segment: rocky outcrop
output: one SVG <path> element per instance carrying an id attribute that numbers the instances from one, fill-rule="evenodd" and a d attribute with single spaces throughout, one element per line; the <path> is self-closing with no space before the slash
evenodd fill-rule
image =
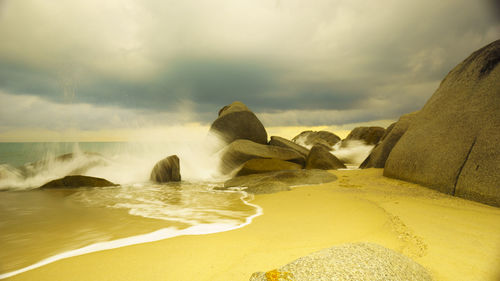
<path id="1" fill-rule="evenodd" d="M 311 147 L 317 144 L 322 144 L 330 148 L 332 147 L 341 140 L 338 136 L 330 132 L 326 131 L 305 131 L 297 135 L 291 140 L 296 143 L 304 146 Z"/>
<path id="2" fill-rule="evenodd" d="M 290 186 L 312 184 L 320 184 L 334 181 L 338 178 L 329 172 L 321 170 L 288 170 L 286 171 L 279 171 L 236 177 L 225 182 L 224 185 L 225 188 L 234 187 L 247 187 L 246 191 L 252 193 L 272 193 L 280 191 L 285 191 L 290 189 Z"/>
<path id="3" fill-rule="evenodd" d="M 235 169 L 239 167 L 246 162 L 252 159 L 259 158 L 270 158 L 293 162 L 303 166 L 305 163 L 305 159 L 303 155 L 294 150 L 277 146 L 265 145 L 246 140 L 236 140 L 227 146 L 220 152 L 221 158 L 221 165 L 220 169 L 223 174 L 230 174 Z"/>
<path id="4" fill-rule="evenodd" d="M 352 130 L 349 134 L 344 140 L 343 143 L 344 141 L 359 140 L 363 141 L 368 145 L 374 145 L 378 144 L 384 134 L 386 130 L 384 128 L 380 127 L 356 127 L 356 128 Z"/>
<path id="5" fill-rule="evenodd" d="M 451 71 L 442 82 L 440 86 L 411 123 L 411 125 L 392 150 L 385 165 L 384 175 L 421 184 L 446 193 L 500 207 L 500 147 L 497 142 L 500 138 L 500 39 L 475 52 Z"/>
<path id="6" fill-rule="evenodd" d="M 290 162 L 277 159 L 251 159 L 243 164 L 242 168 L 237 172 L 236 176 L 241 176 L 268 172 L 284 170 L 298 170 L 302 169 L 302 166 L 298 164 Z"/>
<path id="7" fill-rule="evenodd" d="M 300 153 L 306 158 L 309 153 L 309 149 L 306 148 L 294 142 L 278 136 L 271 136 L 271 138 L 269 144 L 270 145 L 278 146 L 287 148 L 292 149 Z"/>
<path id="8" fill-rule="evenodd" d="M 263 125 L 253 112 L 248 109 L 242 102 L 234 102 L 233 103 L 222 108 L 219 112 L 219 116 L 212 124 L 210 128 L 210 132 L 218 136 L 227 144 L 239 139 L 244 139 L 263 144 L 267 144 L 267 133 Z"/>
<path id="9" fill-rule="evenodd" d="M 117 186 L 117 185 L 104 179 L 100 178 L 87 176 L 77 175 L 67 176 L 63 178 L 54 180 L 47 183 L 41 186 L 40 189 L 59 188 L 68 188 L 89 187 L 98 187 Z"/>
<path id="10" fill-rule="evenodd" d="M 156 164 L 152 170 L 150 177 L 150 180 L 155 182 L 162 183 L 166 182 L 179 181 L 181 180 L 180 169 L 180 165 L 178 156 L 172 155 L 163 159 L 156 163 Z"/>
<path id="11" fill-rule="evenodd" d="M 255 273 L 251 276 L 250 281 L 287 280 L 301 281 L 320 280 L 373 280 L 396 281 L 404 280 L 421 281 L 432 281 L 431 274 L 422 266 L 411 259 L 385 247 L 372 243 L 353 243 L 351 244 L 344 244 L 325 249 L 319 251 L 298 259 L 277 269 L 266 272 L 259 272 Z"/>
<path id="12" fill-rule="evenodd" d="M 338 158 L 333 155 L 321 144 L 317 144 L 312 147 L 307 158 L 305 169 L 316 169 L 329 170 L 333 169 L 346 168 L 346 167 Z"/>
<path id="13" fill-rule="evenodd" d="M 382 138 L 379 144 L 375 146 L 367 158 L 361 163 L 360 168 L 384 168 L 387 159 L 391 151 L 398 141 L 408 128 L 410 124 L 412 119 L 416 116 L 417 112 L 412 113 L 401 116 L 399 120 L 388 127 L 385 134 Z"/>

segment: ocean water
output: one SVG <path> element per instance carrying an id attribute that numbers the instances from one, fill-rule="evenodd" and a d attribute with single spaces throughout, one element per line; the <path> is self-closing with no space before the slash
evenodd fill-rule
<path id="1" fill-rule="evenodd" d="M 193 235 L 227 231 L 247 225 L 256 216 L 261 214 L 261 208 L 248 202 L 252 197 L 239 189 L 223 191 L 215 189 L 226 179 L 217 172 L 218 160 L 211 150 L 213 143 L 205 139 L 201 144 L 198 140 L 177 142 L 137 143 L 0 143 L 0 250 L 0 279 L 5 278 L 60 259 L 96 251 L 170 238 L 181 235 Z M 89 188 L 40 190 L 38 187 L 52 180 L 72 174 L 78 174 L 105 178 L 121 186 Z M 183 179 L 181 183 L 156 184 L 149 181 L 150 172 L 157 161 L 171 154 L 177 154 L 181 160 L 181 174 Z"/>

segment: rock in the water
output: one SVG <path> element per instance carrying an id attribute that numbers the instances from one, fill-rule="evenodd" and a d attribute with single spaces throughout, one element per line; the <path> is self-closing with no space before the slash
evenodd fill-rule
<path id="1" fill-rule="evenodd" d="M 117 186 L 117 185 L 104 179 L 100 178 L 87 176 L 77 175 L 67 176 L 63 178 L 54 180 L 47 183 L 41 186 L 40 189 L 53 188 L 68 188 L 89 187 L 98 187 Z"/>
<path id="2" fill-rule="evenodd" d="M 385 132 L 385 129 L 381 127 L 355 127 L 357 128 L 353 129 L 345 139 L 345 141 L 356 140 L 360 140 L 365 142 L 365 144 L 370 145 L 374 145 L 378 144 Z"/>
<path id="3" fill-rule="evenodd" d="M 385 165 L 384 175 L 421 184 L 445 193 L 496 206 L 500 206 L 500 69 L 500 39 L 475 52 L 451 71 L 441 83 L 439 87 L 412 122 L 411 125 L 392 150 Z"/>
<path id="4" fill-rule="evenodd" d="M 230 143 L 235 140 L 242 139 L 250 140 L 257 143 L 263 144 L 267 144 L 267 133 L 263 125 L 253 112 L 248 109 L 242 102 L 233 102 L 232 104 L 224 107 L 219 111 L 219 117 L 211 124 L 210 132 L 218 136 L 226 143 Z"/>
<path id="5" fill-rule="evenodd" d="M 333 155 L 322 145 L 317 144 L 311 148 L 309 155 L 308 155 L 305 168 L 308 169 L 317 169 L 328 170 L 332 169 L 347 168 L 338 158 Z"/>
<path id="6" fill-rule="evenodd" d="M 320 280 L 337 281 L 345 281 L 349 280 L 366 281 L 431 281 L 432 278 L 429 272 L 422 266 L 411 259 L 390 249 L 384 247 L 373 243 L 353 243 L 351 244 L 344 244 L 325 249 L 319 251 L 298 259 L 288 264 L 277 269 L 266 272 L 259 272 L 255 273 L 251 276 L 250 281 L 286 280 L 300 281 Z"/>
<path id="7" fill-rule="evenodd" d="M 399 120 L 395 123 L 391 124 L 387 129 L 386 134 L 382 138 L 380 143 L 374 147 L 369 156 L 361 163 L 360 168 L 384 168 L 387 159 L 391 151 L 398 141 L 408 128 L 410 124 L 412 119 L 416 116 L 417 112 L 402 115 Z"/>
<path id="8" fill-rule="evenodd" d="M 306 158 L 309 153 L 309 149 L 306 148 L 294 142 L 278 136 L 271 136 L 271 141 L 270 139 L 269 145 L 273 145 L 292 149 L 300 153 Z"/>
<path id="9" fill-rule="evenodd" d="M 286 171 L 279 171 L 236 177 L 225 182 L 224 185 L 225 188 L 234 187 L 247 187 L 246 191 L 252 193 L 271 193 L 281 191 L 289 190 L 290 186 L 312 184 L 320 184 L 334 181 L 338 178 L 329 172 L 321 170 L 290 170 Z"/>
<path id="10" fill-rule="evenodd" d="M 221 152 L 221 173 L 228 174 L 249 160 L 257 158 L 272 158 L 296 163 L 302 166 L 305 164 L 305 159 L 303 155 L 294 150 L 278 146 L 264 145 L 247 140 L 236 140 L 224 148 Z"/>
<path id="11" fill-rule="evenodd" d="M 251 174 L 255 174 L 275 171 L 286 170 L 298 170 L 302 169 L 302 165 L 297 164 L 292 162 L 285 161 L 277 159 L 263 159 L 255 158 L 257 159 L 252 159 L 244 163 L 242 167 L 235 176 L 242 176 Z"/>
<path id="12" fill-rule="evenodd" d="M 152 171 L 150 176 L 150 180 L 155 182 L 162 183 L 166 182 L 179 181 L 181 180 L 180 169 L 180 165 L 178 156 L 172 155 L 158 162 L 154 167 Z"/>
<path id="13" fill-rule="evenodd" d="M 296 143 L 304 146 L 311 147 L 317 144 L 322 144 L 330 148 L 332 147 L 341 140 L 338 136 L 330 132 L 326 131 L 305 131 L 297 135 L 291 140 Z"/>

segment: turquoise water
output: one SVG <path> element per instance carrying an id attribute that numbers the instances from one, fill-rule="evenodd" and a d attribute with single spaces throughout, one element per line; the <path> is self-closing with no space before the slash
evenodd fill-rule
<path id="1" fill-rule="evenodd" d="M 221 191 L 213 188 L 220 186 L 223 180 L 217 173 L 217 160 L 202 144 L 190 143 L 108 143 L 0 143 L 0 238 L 0 279 L 64 258 L 96 251 L 184 235 L 209 233 L 225 231 L 244 226 L 262 212 L 259 207 L 248 203 L 248 194 L 237 190 Z M 69 174 L 79 174 L 105 178 L 119 185 L 112 187 L 91 187 L 70 189 L 41 190 L 37 188 L 50 180 L 63 177 Z M 157 161 L 173 153 L 178 154 L 181 160 L 181 172 L 183 179 L 181 183 L 157 184 L 149 181 L 150 171 Z M 69 153 L 70 157 L 57 157 Z"/>

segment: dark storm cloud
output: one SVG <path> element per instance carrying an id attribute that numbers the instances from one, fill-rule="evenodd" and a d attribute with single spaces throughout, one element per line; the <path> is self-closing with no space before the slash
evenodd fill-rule
<path id="1" fill-rule="evenodd" d="M 268 125 L 325 125 L 367 121 L 375 119 L 395 119 L 401 114 L 420 109 L 448 72 L 474 50 L 500 37 L 498 19 L 494 14 L 491 1 L 448 0 L 444 1 L 333 1 L 321 0 L 310 3 L 294 0 L 282 1 L 277 5 L 268 1 L 241 2 L 220 0 L 201 1 L 82 1 L 62 2 L 50 6 L 44 1 L 0 1 L 0 91 L 8 95 L 33 95 L 56 104 L 85 103 L 92 106 L 128 110 L 147 118 L 156 118 L 160 113 L 192 110 L 189 121 L 211 122 L 219 108 L 235 100 L 241 100 L 267 120 Z"/>

